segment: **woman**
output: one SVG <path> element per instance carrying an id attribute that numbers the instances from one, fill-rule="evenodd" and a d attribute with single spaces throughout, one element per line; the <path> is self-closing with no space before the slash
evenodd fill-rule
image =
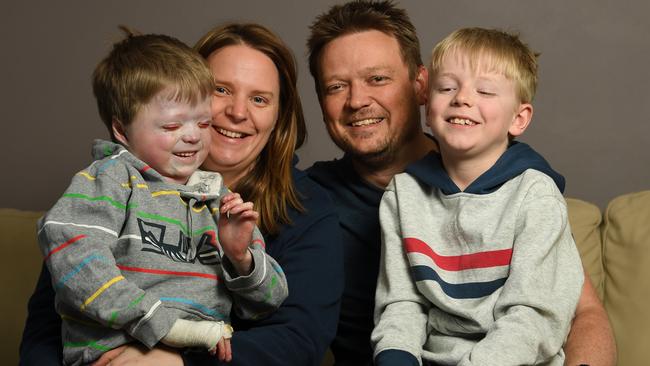
<path id="1" fill-rule="evenodd" d="M 267 242 L 266 251 L 278 261 L 285 272 L 289 286 L 289 296 L 277 312 L 262 320 L 245 322 L 233 316 L 232 360 L 228 365 L 319 365 L 326 348 L 335 334 L 343 277 L 338 220 L 326 194 L 302 172 L 294 168 L 294 150 L 302 145 L 306 132 L 300 101 L 296 88 L 296 66 L 291 53 L 278 37 L 262 26 L 254 24 L 231 24 L 213 29 L 198 41 L 195 48 L 208 62 L 216 82 L 212 108 L 213 123 L 211 152 L 202 168 L 220 172 L 231 190 L 238 192 L 260 212 L 260 226 Z M 61 364 L 60 320 L 53 308 L 53 294 L 48 271 L 43 270 L 36 290 L 29 303 L 29 314 L 20 350 L 22 365 Z M 179 354 L 177 349 L 158 348 L 148 351 L 135 344 L 106 353 L 101 362 L 113 359 L 114 364 L 133 362 L 138 364 L 173 365 L 220 365 L 220 360 L 203 352 Z"/>

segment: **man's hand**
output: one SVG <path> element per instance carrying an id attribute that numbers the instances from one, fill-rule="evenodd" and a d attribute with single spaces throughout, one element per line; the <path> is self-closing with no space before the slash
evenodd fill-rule
<path id="1" fill-rule="evenodd" d="M 238 193 L 230 193 L 222 197 L 219 210 L 218 231 L 218 238 L 225 254 L 233 265 L 239 275 L 246 275 L 250 274 L 252 265 L 252 255 L 248 248 L 251 242 L 253 230 L 259 217 L 258 212 L 254 211 L 252 202 L 244 202 Z"/>

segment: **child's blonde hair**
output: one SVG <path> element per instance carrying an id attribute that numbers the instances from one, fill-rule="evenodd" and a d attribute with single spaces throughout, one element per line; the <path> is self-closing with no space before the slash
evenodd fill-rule
<path id="1" fill-rule="evenodd" d="M 175 38 L 163 35 L 151 34 L 135 34 L 125 27 L 120 27 L 126 34 L 125 39 L 114 44 L 112 50 L 96 67 L 92 79 L 93 90 L 97 103 L 100 116 L 109 131 L 112 140 L 116 142 L 112 127 L 112 123 L 115 118 L 125 125 L 129 125 L 141 107 L 149 102 L 158 93 L 166 88 L 171 88 L 170 99 L 186 102 L 193 105 L 207 98 L 212 94 L 214 87 L 213 77 L 204 59 L 194 50 Z"/>
<path id="2" fill-rule="evenodd" d="M 520 103 L 531 103 L 535 94 L 537 83 L 537 58 L 539 54 L 534 52 L 525 44 L 521 41 L 518 35 L 495 29 L 475 28 L 463 28 L 453 32 L 437 44 L 432 51 L 431 62 L 429 66 L 431 77 L 435 76 L 441 66 L 445 56 L 461 53 L 468 58 L 472 69 L 476 70 L 479 64 L 488 70 L 503 73 L 505 77 L 515 82 L 516 91 Z"/>

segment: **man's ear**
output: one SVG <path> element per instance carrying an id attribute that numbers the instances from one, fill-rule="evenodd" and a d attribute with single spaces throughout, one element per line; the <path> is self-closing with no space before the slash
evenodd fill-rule
<path id="1" fill-rule="evenodd" d="M 115 138 L 115 139 L 126 147 L 128 147 L 128 140 L 123 123 L 116 118 L 114 117 L 112 120 L 112 131 Z"/>
<path id="2" fill-rule="evenodd" d="M 519 106 L 514 117 L 513 122 L 510 127 L 508 131 L 510 136 L 516 137 L 522 134 L 526 130 L 530 123 L 532 119 L 533 113 L 533 106 L 528 103 L 523 103 L 519 105 Z"/>
<path id="3" fill-rule="evenodd" d="M 414 79 L 415 94 L 419 105 L 424 105 L 426 102 L 428 90 L 428 71 L 426 67 L 422 65 L 419 65 L 416 71 L 415 80 Z"/>

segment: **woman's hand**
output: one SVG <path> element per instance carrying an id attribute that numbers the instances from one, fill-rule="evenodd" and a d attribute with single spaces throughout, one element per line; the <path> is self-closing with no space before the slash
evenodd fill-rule
<path id="1" fill-rule="evenodd" d="M 251 272 L 252 262 L 252 255 L 248 248 L 251 243 L 253 230 L 259 217 L 258 212 L 254 211 L 252 202 L 244 202 L 239 193 L 229 193 L 221 199 L 219 211 L 220 215 L 218 223 L 218 239 L 226 255 L 235 268 L 239 275 L 247 275 Z"/>
<path id="2" fill-rule="evenodd" d="M 150 350 L 143 346 L 138 344 L 129 344 L 114 349 L 105 353 L 96 361 L 91 365 L 94 366 L 146 366 L 183 366 L 183 361 L 180 355 L 176 349 L 165 347 L 157 347 Z"/>

